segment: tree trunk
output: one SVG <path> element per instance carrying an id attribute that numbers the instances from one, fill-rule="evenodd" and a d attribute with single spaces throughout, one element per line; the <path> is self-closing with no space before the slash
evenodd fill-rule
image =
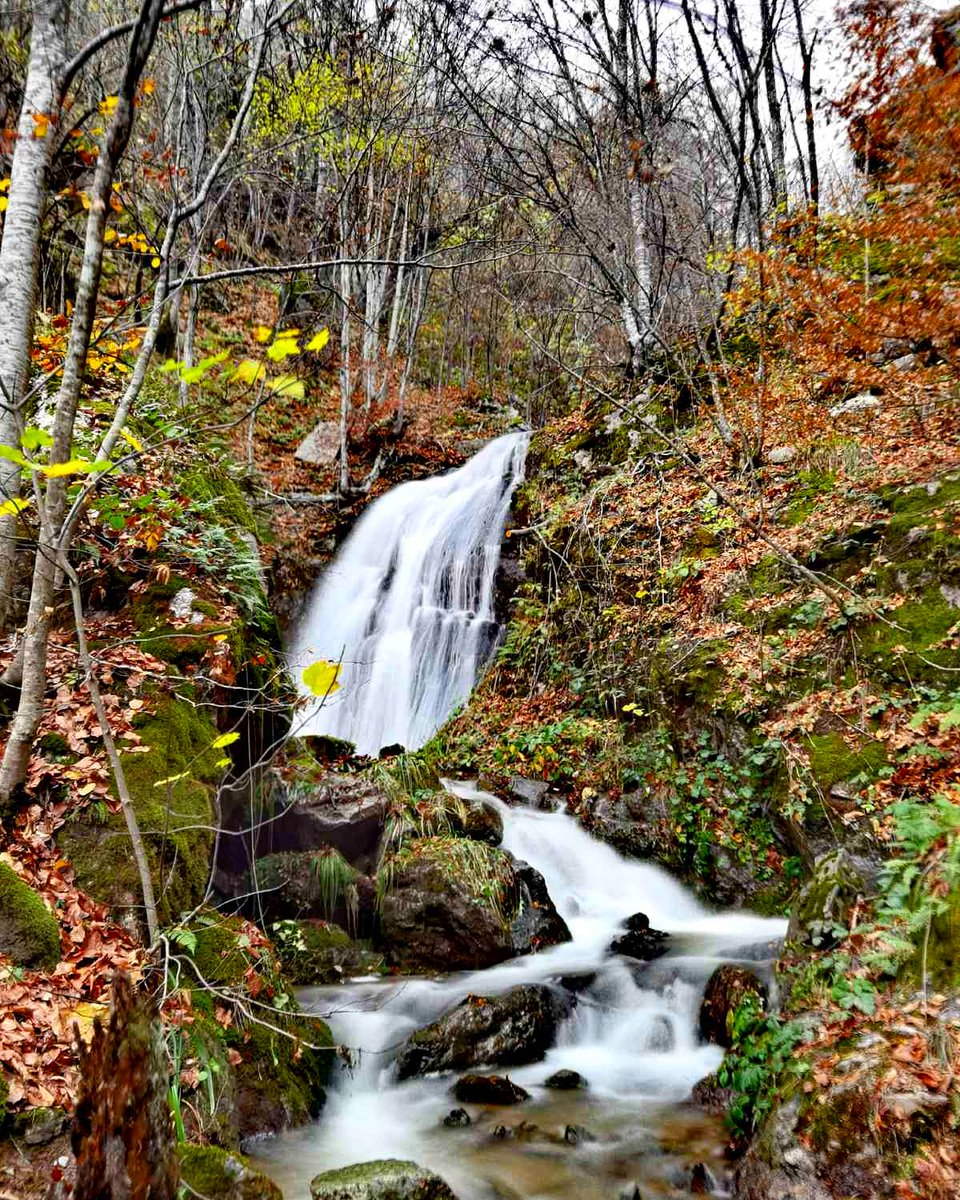
<path id="1" fill-rule="evenodd" d="M 48 172 L 58 132 L 57 119 L 61 75 L 66 60 L 65 37 L 68 15 L 66 0 L 37 0 L 34 6 L 28 71 L 12 166 L 0 256 L 0 444 L 18 446 L 21 423 L 20 408 L 27 384 L 35 305 L 39 239 Z M 12 610 L 17 524 L 16 513 L 0 517 L 0 630 L 7 628 Z M 14 499 L 20 496 L 20 467 L 16 464 L 0 459 L 0 500 Z"/>

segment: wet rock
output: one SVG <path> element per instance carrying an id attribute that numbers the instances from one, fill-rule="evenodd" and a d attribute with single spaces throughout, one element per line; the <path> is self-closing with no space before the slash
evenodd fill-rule
<path id="1" fill-rule="evenodd" d="M 618 1195 L 618 1200 L 645 1200 L 637 1183 L 633 1183 L 621 1189 Z"/>
<path id="2" fill-rule="evenodd" d="M 243 1157 L 235 1153 L 218 1147 L 184 1144 L 178 1147 L 182 1183 L 186 1185 L 187 1193 L 202 1196 L 207 1200 L 283 1200 L 280 1188 L 265 1176 L 251 1168 Z"/>
<path id="3" fill-rule="evenodd" d="M 400 1080 L 436 1071 L 459 1070 L 479 1066 L 507 1066 L 539 1061 L 554 1043 L 559 1024 L 572 1009 L 572 1000 L 557 989 L 538 984 L 517 986 L 500 995 L 487 997 L 471 995 L 435 1022 L 416 1032 L 400 1048 L 397 1058 L 397 1073 Z"/>
<path id="4" fill-rule="evenodd" d="M 413 1162 L 392 1159 L 373 1161 L 325 1172 L 315 1177 L 310 1184 L 312 1200 L 456 1200 L 455 1195 L 441 1177 Z"/>
<path id="5" fill-rule="evenodd" d="M 455 1098 L 462 1103 L 503 1106 L 521 1103 L 529 1098 L 529 1093 L 505 1076 L 493 1075 L 468 1074 L 459 1079 L 452 1090 Z"/>
<path id="6" fill-rule="evenodd" d="M 580 1073 L 569 1069 L 560 1069 L 545 1080 L 544 1086 L 550 1089 L 568 1091 L 587 1088 L 587 1082 Z"/>
<path id="7" fill-rule="evenodd" d="M 452 1128 L 462 1128 L 470 1126 L 472 1122 L 470 1117 L 466 1110 L 462 1108 L 456 1108 L 451 1110 L 443 1119 L 442 1123 L 445 1127 Z"/>
<path id="8" fill-rule="evenodd" d="M 710 1169 L 704 1162 L 694 1164 L 690 1169 L 687 1186 L 692 1195 L 706 1195 L 713 1194 L 719 1190 L 719 1183 Z"/>
<path id="9" fill-rule="evenodd" d="M 596 1136 L 588 1129 L 580 1125 L 571 1125 L 566 1126 L 564 1130 L 564 1142 L 569 1145 L 576 1145 L 586 1143 L 592 1143 L 598 1140 Z"/>
<path id="10" fill-rule="evenodd" d="M 786 937 L 788 942 L 816 948 L 827 948 L 835 945 L 839 935 L 847 929 L 851 913 L 858 897 L 865 889 L 865 884 L 852 859 L 844 850 L 838 850 L 818 860 L 811 877 L 799 893 L 792 909 Z"/>
<path id="11" fill-rule="evenodd" d="M 378 860 L 389 801 L 387 794 L 377 783 L 365 776 L 332 772 L 323 776 L 319 782 L 291 787 L 276 779 L 270 791 L 270 807 L 277 816 L 265 826 L 265 834 L 270 843 L 260 846 L 260 854 L 315 849 L 324 846 L 332 846 L 353 866 L 366 875 L 371 872 Z"/>
<path id="12" fill-rule="evenodd" d="M 575 974 L 570 974 L 557 977 L 557 984 L 565 990 L 577 995 L 589 990 L 597 980 L 597 972 L 584 972 Z"/>
<path id="13" fill-rule="evenodd" d="M 720 1115 L 724 1114 L 728 1111 L 733 1098 L 733 1089 L 720 1085 L 716 1073 L 711 1074 L 700 1081 L 693 1087 L 690 1098 L 691 1104 L 706 1111 Z"/>
<path id="14" fill-rule="evenodd" d="M 833 1200 L 832 1194 L 817 1176 L 818 1169 L 817 1156 L 798 1139 L 797 1126 L 799 1103 L 795 1100 L 776 1109 L 741 1161 L 734 1178 L 733 1194 L 736 1200 L 800 1200 Z M 862 1193 L 873 1196 L 872 1192 Z"/>
<path id="15" fill-rule="evenodd" d="M 510 798 L 513 802 L 540 810 L 549 811 L 554 811 L 558 805 L 548 797 L 550 787 L 549 783 L 539 780 L 533 780 L 517 775 L 509 777 L 507 785 L 507 791 Z"/>
<path id="16" fill-rule="evenodd" d="M 463 831 L 467 837 L 498 847 L 503 840 L 503 820 L 498 810 L 489 802 L 481 800 L 469 800 L 467 804 L 467 812 L 463 824 Z"/>
<path id="17" fill-rule="evenodd" d="M 16 1113 L 7 1115 L 7 1122 L 4 1132 L 15 1140 L 24 1142 L 27 1146 L 39 1146 L 46 1145 L 68 1129 L 71 1119 L 63 1108 L 55 1107 L 26 1109 Z"/>
<path id="18" fill-rule="evenodd" d="M 519 897 L 517 912 L 510 925 L 511 943 L 516 954 L 522 954 L 545 947 L 560 944 L 572 939 L 566 923 L 557 911 L 549 894 L 542 874 L 534 868 L 521 860 L 514 860 L 513 864 L 515 884 Z"/>
<path id="19" fill-rule="evenodd" d="M 669 938 L 668 934 L 651 928 L 646 914 L 636 913 L 624 922 L 625 932 L 612 941 L 609 948 L 610 952 L 627 956 L 643 961 L 650 961 L 667 953 Z"/>
<path id="20" fill-rule="evenodd" d="M 384 865 L 386 884 L 380 906 L 380 942 L 390 962 L 410 971 L 481 969 L 515 956 L 569 940 L 569 931 L 551 902 L 541 875 L 504 851 L 471 842 L 470 870 L 457 867 L 465 839 L 437 837 L 419 839 L 411 850 L 400 853 Z"/>
<path id="21" fill-rule="evenodd" d="M 699 1013 L 699 1028 L 701 1036 L 707 1041 L 729 1048 L 731 1044 L 730 1025 L 734 1013 L 745 997 L 754 996 L 763 1008 L 767 1004 L 767 989 L 754 972 L 746 968 L 725 963 L 714 971 L 707 983 Z"/>
<path id="22" fill-rule="evenodd" d="M 356 907 L 355 880 L 358 873 L 328 847 L 318 849 L 282 852 L 257 859 L 248 875 L 244 876 L 239 886 L 239 895 L 256 897 L 255 914 L 270 921 L 309 919 L 325 919 L 344 925 L 349 919 L 348 909 Z M 342 879 L 339 894 L 333 894 L 320 864 L 321 859 L 332 855 Z"/>

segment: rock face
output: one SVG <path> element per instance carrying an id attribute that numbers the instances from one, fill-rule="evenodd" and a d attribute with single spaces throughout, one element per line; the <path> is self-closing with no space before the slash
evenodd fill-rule
<path id="1" fill-rule="evenodd" d="M 277 781 L 271 797 L 272 808 L 280 815 L 267 826 L 269 845 L 260 844 L 260 854 L 312 849 L 324 846 L 332 846 L 354 867 L 366 875 L 374 868 L 379 854 L 389 801 L 385 792 L 374 782 L 366 777 L 331 772 L 316 783 L 289 791 Z"/>
<path id="2" fill-rule="evenodd" d="M 865 884 L 850 856 L 843 850 L 838 850 L 818 860 L 811 877 L 801 890 L 793 906 L 787 933 L 787 941 L 814 948 L 828 948 L 836 943 L 838 930 L 845 930 L 858 895 L 865 891 Z"/>
<path id="3" fill-rule="evenodd" d="M 558 990 L 542 985 L 522 985 L 498 996 L 486 997 L 471 995 L 437 1021 L 413 1034 L 400 1049 L 397 1060 L 398 1078 L 403 1079 L 435 1071 L 458 1070 L 480 1066 L 507 1066 L 539 1061 L 554 1042 L 559 1024 L 572 1008 L 571 1001 Z"/>
<path id="4" fill-rule="evenodd" d="M 420 838 L 387 861 L 381 872 L 380 943 L 389 961 L 408 970 L 433 970 L 480 969 L 514 956 L 570 939 L 569 930 L 553 906 L 540 874 L 505 852 L 461 837 Z"/>
<path id="5" fill-rule="evenodd" d="M 373 1161 L 325 1172 L 315 1177 L 311 1183 L 312 1200 L 456 1200 L 455 1195 L 441 1177 L 413 1162 L 392 1159 Z"/>
<path id="6" fill-rule="evenodd" d="M 735 1010 L 747 996 L 754 995 L 763 1008 L 767 1003 L 767 989 L 752 970 L 730 964 L 724 964 L 716 969 L 707 982 L 699 1014 L 699 1031 L 704 1039 L 727 1048 L 731 1047 L 730 1021 Z"/>
<path id="7" fill-rule="evenodd" d="M 473 800 L 468 802 L 466 815 L 463 825 L 463 832 L 469 837 L 493 846 L 499 846 L 503 837 L 503 820 L 497 809 L 491 804 L 482 800 Z"/>
<path id="8" fill-rule="evenodd" d="M 60 940 L 58 923 L 38 894 L 19 878 L 15 871 L 4 863 L 0 863 L 0 954 L 9 956 L 16 965 L 52 969 L 60 960 Z"/>
<path id="9" fill-rule="evenodd" d="M 609 948 L 612 953 L 624 955 L 643 961 L 650 961 L 667 953 L 669 946 L 669 934 L 651 928 L 648 917 L 642 913 L 637 913 L 628 918 L 625 923 L 625 933 L 614 939 Z"/>
<path id="10" fill-rule="evenodd" d="M 454 1097 L 462 1103 L 503 1106 L 521 1103 L 529 1098 L 529 1093 L 505 1076 L 468 1074 L 459 1079 L 454 1088 Z"/>

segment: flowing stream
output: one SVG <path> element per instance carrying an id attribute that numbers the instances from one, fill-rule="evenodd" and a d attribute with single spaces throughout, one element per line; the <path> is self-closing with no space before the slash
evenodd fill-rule
<path id="1" fill-rule="evenodd" d="M 512 808 L 464 783 L 446 782 L 451 792 L 495 804 L 504 818 L 504 848 L 539 869 L 572 934 L 571 942 L 482 971 L 434 978 L 366 978 L 301 992 L 301 1003 L 327 1018 L 336 1041 L 353 1051 L 354 1066 L 340 1068 L 318 1123 L 257 1144 L 254 1162 L 280 1185 L 287 1200 L 308 1200 L 310 1179 L 323 1170 L 377 1158 L 412 1159 L 441 1173 L 461 1200 L 616 1200 L 620 1195 L 672 1197 L 725 1193 L 720 1121 L 685 1104 L 694 1084 L 718 1066 L 723 1052 L 698 1038 L 697 1015 L 705 981 L 720 962 L 748 961 L 764 975 L 785 923 L 741 912 L 713 913 L 658 866 L 626 860 L 564 813 Z M 464 467 L 444 477 L 400 486 L 373 505 L 319 585 L 291 647 L 294 666 L 319 658 L 344 659 L 343 689 L 311 714 L 308 730 L 346 738 L 371 754 L 387 743 L 418 747 L 467 696 L 498 634 L 493 611 L 493 590 L 500 543 L 513 490 L 522 473 L 527 436 L 514 433 L 491 443 Z M 508 1071 L 532 1096 L 519 1107 L 488 1109 L 471 1107 L 471 1126 L 446 1128 L 441 1120 L 454 1106 L 451 1075 L 396 1082 L 393 1065 L 398 1045 L 470 993 L 491 995 L 522 983 L 558 981 L 576 992 L 576 1004 L 544 1061 Z M 671 936 L 668 955 L 644 964 L 608 952 L 625 919 L 639 911 Z M 573 1093 L 548 1090 L 543 1082 L 561 1067 L 579 1071 L 589 1086 Z"/>
<path id="2" fill-rule="evenodd" d="M 484 794 L 504 815 L 504 847 L 540 870 L 556 906 L 569 924 L 573 941 L 481 971 L 433 979 L 366 979 L 302 992 L 301 1003 L 329 1019 L 335 1039 L 360 1055 L 355 1070 L 342 1069 L 319 1123 L 257 1146 L 258 1163 L 281 1187 L 287 1200 L 307 1200 L 310 1179 L 322 1170 L 379 1157 L 412 1159 L 441 1173 L 461 1200 L 525 1197 L 564 1200 L 613 1200 L 637 1181 L 642 1195 L 691 1196 L 691 1165 L 706 1161 L 716 1194 L 723 1194 L 722 1134 L 717 1121 L 683 1104 L 695 1083 L 718 1066 L 722 1051 L 699 1040 L 695 1024 L 704 982 L 720 962 L 747 960 L 763 974 L 785 923 L 740 912 L 712 914 L 661 868 L 627 860 L 583 830 L 570 815 L 509 807 Z M 509 1077 L 532 1093 L 532 1100 L 514 1108 L 470 1109 L 475 1123 L 464 1129 L 443 1128 L 442 1119 L 455 1104 L 450 1095 L 451 1075 L 395 1082 L 391 1068 L 399 1042 L 470 994 L 494 994 L 521 983 L 563 980 L 578 987 L 577 1003 L 543 1062 L 509 1069 Z M 626 917 L 640 910 L 654 926 L 672 934 L 670 954 L 649 963 L 633 962 L 606 951 Z M 560 1068 L 576 1069 L 589 1082 L 587 1091 L 557 1092 L 543 1088 L 544 1079 Z M 598 1140 L 571 1145 L 562 1139 L 567 1125 L 584 1127 Z M 528 1127 L 507 1139 L 493 1134 L 497 1126 L 516 1127 L 523 1121 Z M 463 785 L 447 784 L 461 795 L 482 795 Z"/>
<path id="3" fill-rule="evenodd" d="M 494 612 L 494 586 L 502 539 L 514 489 L 522 477 L 529 435 L 520 431 L 497 438 L 456 471 L 395 487 L 370 507 L 316 587 L 287 649 L 295 674 L 318 658 L 341 663 L 340 689 L 315 705 L 300 727 L 302 734 L 324 734 L 354 742 L 358 753 L 374 755 L 385 746 L 420 747 L 470 694 L 478 671 L 494 648 L 499 631 Z"/>

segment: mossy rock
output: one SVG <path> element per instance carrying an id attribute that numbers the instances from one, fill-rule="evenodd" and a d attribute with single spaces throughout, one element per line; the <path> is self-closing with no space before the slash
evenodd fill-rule
<path id="1" fill-rule="evenodd" d="M 190 925 L 190 933 L 196 941 L 190 956 L 200 981 L 220 986 L 233 987 L 240 984 L 249 968 L 255 960 L 249 951 L 249 941 L 246 936 L 244 923 L 240 918 L 225 916 L 213 910 L 202 910 Z"/>
<path id="2" fill-rule="evenodd" d="M 187 470 L 177 481 L 181 492 L 200 506 L 211 509 L 223 524 L 238 530 L 257 535 L 260 530 L 253 509 L 236 480 L 221 466 L 199 462 Z"/>
<path id="3" fill-rule="evenodd" d="M 314 1177 L 311 1183 L 311 1200 L 456 1200 L 455 1195 L 441 1177 L 411 1161 L 391 1159 L 371 1161 L 325 1172 Z"/>
<path id="4" fill-rule="evenodd" d="M 222 769 L 216 766 L 221 752 L 210 749 L 218 733 L 209 717 L 183 697 L 165 697 L 139 728 L 142 744 L 149 747 L 149 752 L 125 755 L 123 765 L 135 812 L 147 850 L 161 924 L 169 924 L 199 903 L 206 889 L 214 839 L 213 824 L 212 784 L 221 777 Z M 73 864 L 79 886 L 118 912 L 142 913 L 141 886 L 123 814 L 112 812 L 102 824 L 85 811 L 58 832 L 60 850 Z"/>
<path id="5" fill-rule="evenodd" d="M 60 934 L 58 922 L 37 893 L 21 879 L 13 869 L 0 861 L 0 954 L 8 956 L 19 966 L 51 970 L 60 962 Z"/>
<path id="6" fill-rule="evenodd" d="M 886 621 L 874 621 L 860 630 L 860 655 L 872 671 L 912 685 L 916 681 L 943 682 L 945 668 L 952 670 L 960 667 L 960 651 L 937 646 L 960 621 L 960 611 L 943 593 L 941 583 L 927 587 L 917 598 L 902 605 L 891 613 Z"/>
<path id="7" fill-rule="evenodd" d="M 8 1099 L 9 1095 L 9 1084 L 5 1075 L 0 1071 L 0 1130 L 2 1130 L 6 1120 Z"/>
<path id="8" fill-rule="evenodd" d="M 787 932 L 787 942 L 817 948 L 824 948 L 834 945 L 848 925 L 850 916 L 857 899 L 865 891 L 865 884 L 850 856 L 842 849 L 820 858 L 816 864 L 812 876 L 800 891 L 793 906 Z"/>
<path id="9" fill-rule="evenodd" d="M 284 973 L 291 983 L 298 986 L 307 986 L 332 983 L 353 975 L 376 973 L 384 971 L 384 961 L 381 955 L 354 941 L 345 930 L 334 924 L 321 920 L 304 920 L 295 922 L 284 922 L 273 928 L 278 940 L 278 952 Z"/>
<path id="10" fill-rule="evenodd" d="M 165 582 L 154 582 L 142 593 L 131 599 L 128 609 L 132 621 L 138 632 L 138 643 L 142 649 L 164 662 L 182 669 L 198 663 L 210 647 L 210 639 L 215 634 L 230 634 L 230 629 L 216 622 L 218 611 L 216 606 L 199 596 L 197 581 L 174 575 Z M 176 595 L 186 589 L 194 593 L 193 610 L 205 619 L 195 624 L 174 623 L 171 616 L 170 603 Z"/>
<path id="11" fill-rule="evenodd" d="M 877 741 L 867 741 L 852 749 L 839 732 L 811 736 L 808 747 L 811 775 L 825 796 L 837 785 L 860 777 L 873 778 L 887 763 L 887 752 L 884 743 Z"/>
<path id="12" fill-rule="evenodd" d="M 185 1144 L 178 1147 L 182 1183 L 186 1184 L 195 1195 L 203 1196 L 205 1200 L 284 1200 L 279 1187 L 265 1176 L 251 1168 L 246 1159 L 237 1153 L 216 1147 Z"/>

